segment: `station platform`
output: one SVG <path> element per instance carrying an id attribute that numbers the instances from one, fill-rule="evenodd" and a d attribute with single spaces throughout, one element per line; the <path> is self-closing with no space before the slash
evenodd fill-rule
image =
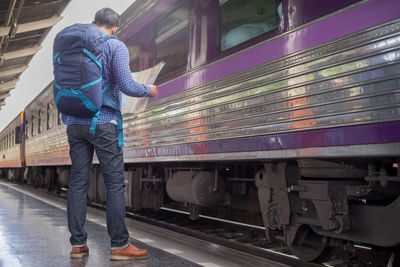
<path id="1" fill-rule="evenodd" d="M 205 241 L 196 239 L 177 233 L 130 219 L 126 220 L 132 243 L 138 247 L 148 249 L 150 257 L 146 260 L 114 261 L 109 261 L 110 247 L 110 241 L 107 233 L 104 211 L 88 207 L 87 213 L 86 228 L 89 236 L 88 243 L 90 255 L 80 260 L 70 259 L 69 255 L 71 247 L 69 243 L 69 234 L 67 225 L 66 206 L 66 200 L 28 187 L 0 181 L 0 267 L 37 266 L 83 266 L 198 266 L 214 267 L 223 266 L 268 266 L 280 267 L 285 265 L 237 251 Z"/>

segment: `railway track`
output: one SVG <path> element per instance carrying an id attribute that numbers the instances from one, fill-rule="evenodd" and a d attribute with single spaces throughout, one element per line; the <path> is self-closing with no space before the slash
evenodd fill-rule
<path id="1" fill-rule="evenodd" d="M 189 212 L 184 212 L 180 210 L 162 207 L 159 211 L 146 211 L 136 212 L 128 211 L 125 215 L 129 218 L 183 234 L 230 248 L 253 255 L 284 264 L 295 267 L 319 267 L 323 266 L 340 267 L 393 267 L 400 266 L 394 262 L 394 253 L 385 251 L 373 250 L 372 248 L 359 245 L 355 245 L 351 253 L 342 247 L 334 251 L 330 251 L 329 255 L 337 255 L 332 257 L 324 263 L 306 262 L 299 259 L 291 254 L 290 249 L 281 243 L 271 243 L 266 240 L 263 227 L 235 222 L 207 216 L 202 216 L 197 220 L 191 220 L 189 217 Z M 98 209 L 105 210 L 105 206 L 97 203 L 90 203 L 89 205 Z"/>
<path id="2" fill-rule="evenodd" d="M 129 211 L 126 213 L 126 217 L 176 232 L 224 246 L 243 252 L 291 266 L 296 267 L 320 267 L 324 265 L 316 263 L 305 262 L 290 254 L 289 249 L 281 244 L 269 244 L 265 238 L 265 231 L 255 226 L 242 224 L 205 216 L 197 220 L 190 220 L 187 212 L 166 208 L 162 208 L 158 211 L 145 211 L 136 213 Z M 90 203 L 89 205 L 98 209 L 105 210 L 105 206 L 97 203 Z"/>

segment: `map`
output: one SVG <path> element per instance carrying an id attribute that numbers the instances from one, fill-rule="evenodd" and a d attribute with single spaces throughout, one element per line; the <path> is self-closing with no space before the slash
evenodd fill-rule
<path id="1" fill-rule="evenodd" d="M 127 114 L 135 114 L 143 112 L 148 102 L 149 97 L 133 97 L 122 94 L 121 111 L 122 115 Z M 144 70 L 144 71 L 132 73 L 132 79 L 138 83 L 149 85 L 154 84 L 156 80 L 158 75 L 166 63 L 161 62 L 151 68 Z"/>

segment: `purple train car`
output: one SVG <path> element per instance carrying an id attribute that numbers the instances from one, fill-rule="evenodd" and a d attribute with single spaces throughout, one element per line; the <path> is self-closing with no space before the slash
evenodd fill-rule
<path id="1" fill-rule="evenodd" d="M 119 38 L 127 44 L 131 57 L 131 68 L 138 71 L 147 68 L 160 61 L 168 63 L 158 79 L 159 94 L 138 117 L 126 118 L 126 137 L 125 160 L 143 171 L 133 172 L 137 176 L 146 175 L 142 183 L 166 183 L 166 192 L 173 201 L 189 204 L 195 215 L 198 207 L 205 213 L 241 221 L 257 223 L 256 216 L 233 216 L 246 212 L 261 215 L 268 238 L 278 237 L 292 247 L 294 253 L 304 259 L 313 260 L 318 256 L 331 238 L 386 247 L 400 245 L 399 216 L 395 215 L 400 207 L 400 177 L 396 167 L 400 154 L 400 122 L 399 118 L 400 90 L 400 2 L 393 0 L 366 1 L 352 0 L 222 0 L 194 1 L 165 0 L 161 1 L 137 1 L 123 15 L 124 24 L 120 29 Z M 144 171 L 145 166 L 152 166 L 154 170 Z"/>
<path id="2" fill-rule="evenodd" d="M 363 244 L 380 247 L 395 247 L 400 245 L 400 182 L 399 160 L 400 155 L 400 0 L 164 0 L 154 1 L 138 0 L 123 13 L 118 36 L 129 48 L 132 71 L 140 71 L 164 60 L 166 64 L 158 79 L 159 95 L 151 100 L 143 113 L 124 117 L 127 205 L 132 210 L 165 208 L 189 211 L 193 219 L 201 214 L 264 227 L 268 240 L 279 239 L 289 246 L 295 255 L 306 260 L 315 260 L 332 244 L 346 245 Z M 42 134 L 31 137 L 25 149 L 35 155 L 27 164 L 30 169 L 54 170 L 38 172 L 49 176 L 52 184 L 68 184 L 68 149 L 62 124 L 44 130 L 42 145 L 30 148 Z M 89 193 L 90 201 L 104 202 L 104 188 L 99 170 L 95 166 Z M 31 103 L 25 117 L 35 120 L 32 114 L 47 106 Z M 59 118 L 55 112 L 51 119 Z M 50 168 L 44 162 L 52 162 Z"/>

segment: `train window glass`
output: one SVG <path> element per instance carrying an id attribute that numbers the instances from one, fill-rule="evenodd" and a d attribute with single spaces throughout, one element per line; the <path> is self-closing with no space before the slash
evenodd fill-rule
<path id="1" fill-rule="evenodd" d="M 18 125 L 15 129 L 15 137 L 14 141 L 15 139 L 15 144 L 20 144 L 20 135 L 21 127 L 19 126 Z"/>
<path id="2" fill-rule="evenodd" d="M 160 20 L 156 25 L 155 54 L 155 63 L 163 61 L 167 63 L 160 74 L 158 79 L 161 79 L 179 72 L 186 68 L 188 61 L 189 35 L 188 4 L 186 2 L 167 16 Z"/>
<path id="3" fill-rule="evenodd" d="M 11 146 L 13 147 L 15 144 L 15 130 L 12 131 L 11 140 Z"/>
<path id="4" fill-rule="evenodd" d="M 6 136 L 6 148 L 7 150 L 9 146 L 8 142 L 9 140 L 8 137 L 8 133 Z"/>
<path id="5" fill-rule="evenodd" d="M 219 0 L 219 24 L 220 48 L 222 52 L 238 45 L 274 29 L 278 27 L 281 21 L 282 15 L 282 0 Z"/>
<path id="6" fill-rule="evenodd" d="M 32 115 L 31 122 L 31 135 L 32 137 L 36 135 L 35 126 L 36 126 L 35 123 L 35 116 Z"/>
<path id="7" fill-rule="evenodd" d="M 57 125 L 61 125 L 62 123 L 61 114 L 62 116 L 61 112 L 58 111 L 57 121 Z"/>
<path id="8" fill-rule="evenodd" d="M 38 132 L 39 134 L 43 132 L 43 111 L 41 110 L 39 110 L 38 115 Z"/>
<path id="9" fill-rule="evenodd" d="M 29 120 L 25 120 L 24 127 L 25 125 L 25 138 L 28 139 L 29 137 Z"/>
<path id="10" fill-rule="evenodd" d="M 130 62 L 130 68 L 131 72 L 133 72 L 137 71 L 136 69 L 136 65 L 138 58 L 138 54 L 139 48 L 136 44 L 132 44 L 127 46 L 129 52 Z"/>
<path id="11" fill-rule="evenodd" d="M 49 129 L 53 128 L 54 123 L 53 106 L 50 102 L 47 107 L 47 129 Z"/>

